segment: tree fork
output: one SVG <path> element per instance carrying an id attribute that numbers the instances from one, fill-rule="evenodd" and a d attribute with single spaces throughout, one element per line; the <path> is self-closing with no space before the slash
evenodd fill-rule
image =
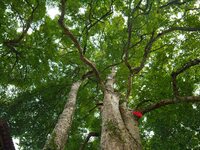
<path id="1" fill-rule="evenodd" d="M 125 111 L 123 112 L 125 113 L 121 113 L 119 107 L 119 98 L 118 94 L 114 92 L 114 83 L 115 71 L 116 70 L 112 69 L 112 73 L 108 76 L 107 80 L 106 87 L 104 94 L 104 97 L 102 111 L 102 121 L 101 142 L 101 149 L 104 150 L 114 150 L 112 149 L 119 150 L 141 150 L 140 138 L 139 137 L 138 127 L 134 126 L 134 122 L 130 115 Z"/>

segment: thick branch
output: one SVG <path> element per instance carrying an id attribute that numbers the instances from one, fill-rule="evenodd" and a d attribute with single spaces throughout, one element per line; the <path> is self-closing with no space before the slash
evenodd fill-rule
<path id="1" fill-rule="evenodd" d="M 90 139 L 92 137 L 96 137 L 100 136 L 100 134 L 96 132 L 90 132 L 86 138 L 84 142 L 81 146 L 79 150 L 84 150 L 84 149 L 86 145 Z"/>
<path id="2" fill-rule="evenodd" d="M 165 99 L 158 102 L 150 105 L 145 108 L 140 110 L 143 114 L 147 113 L 151 111 L 162 107 L 165 106 L 172 104 L 185 103 L 191 103 L 200 102 L 200 96 L 189 96 L 185 97 L 178 97 L 178 99 L 177 100 L 171 99 Z"/>
<path id="3" fill-rule="evenodd" d="M 99 73 L 95 65 L 88 59 L 84 56 L 83 51 L 83 50 L 75 36 L 74 36 L 66 26 L 64 23 L 64 19 L 66 4 L 66 0 L 61 0 L 61 14 L 59 19 L 58 22 L 64 32 L 64 34 L 70 38 L 71 39 L 75 46 L 78 50 L 80 57 L 81 60 L 93 70 L 99 82 L 101 82 Z"/>
<path id="4" fill-rule="evenodd" d="M 174 97 L 179 96 L 179 94 L 176 80 L 177 76 L 185 71 L 191 67 L 199 64 L 200 63 L 200 59 L 196 59 L 192 60 L 184 64 L 183 67 L 182 67 L 178 69 L 177 70 L 176 72 L 172 72 L 171 77 L 172 77 L 172 81 L 174 96 L 176 96 Z"/>

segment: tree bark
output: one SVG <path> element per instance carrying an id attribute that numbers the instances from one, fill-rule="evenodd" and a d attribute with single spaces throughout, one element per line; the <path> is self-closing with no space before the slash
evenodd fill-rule
<path id="1" fill-rule="evenodd" d="M 142 150 L 141 145 L 138 127 L 136 123 L 134 121 L 129 111 L 127 111 L 124 107 L 120 112 L 119 105 L 119 101 L 120 99 L 117 93 L 115 92 L 113 87 L 114 83 L 115 70 L 113 69 L 111 74 L 108 77 L 106 85 L 106 88 L 104 92 L 104 96 L 102 112 L 102 121 L 101 142 L 101 149 L 104 150 Z"/>
<path id="2" fill-rule="evenodd" d="M 74 114 L 76 102 L 76 99 L 79 88 L 81 84 L 81 81 L 78 81 L 74 83 L 73 84 L 70 91 L 67 102 L 66 103 L 64 109 L 62 113 L 59 117 L 58 121 L 49 139 L 47 139 L 46 143 L 43 149 L 44 150 L 64 150 L 65 146 L 68 136 L 69 131 L 72 123 L 72 119 Z"/>
<path id="3" fill-rule="evenodd" d="M 8 121 L 6 121 L 2 119 L 0 119 L 0 150 L 15 150 L 15 149 L 12 139 L 10 132 L 9 126 L 7 122 Z"/>

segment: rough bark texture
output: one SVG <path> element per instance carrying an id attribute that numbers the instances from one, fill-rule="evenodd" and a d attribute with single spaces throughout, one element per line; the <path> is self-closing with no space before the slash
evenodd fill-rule
<path id="1" fill-rule="evenodd" d="M 140 150 L 141 148 L 139 133 L 138 127 L 136 125 L 133 120 L 133 117 L 130 116 L 129 112 L 124 109 L 120 112 L 119 105 L 119 96 L 114 92 L 114 88 L 113 88 L 115 72 L 113 69 L 111 75 L 109 75 L 106 85 L 106 89 L 104 93 L 104 98 L 102 112 L 102 122 L 101 143 L 101 149 L 104 150 Z"/>
<path id="2" fill-rule="evenodd" d="M 137 146 L 133 149 L 140 150 L 142 149 L 141 143 L 139 130 L 138 125 L 138 124 L 137 120 L 134 120 L 134 118 L 130 111 L 126 108 L 121 107 L 120 110 L 122 117 L 123 120 L 126 128 L 129 134 L 130 134 L 131 140 L 133 140 L 136 145 Z"/>
<path id="3" fill-rule="evenodd" d="M 59 117 L 59 119 L 50 137 L 47 141 L 43 149 L 44 150 L 64 150 L 64 147 L 68 137 L 68 133 L 70 129 L 72 123 L 72 119 L 74 114 L 76 102 L 77 93 L 79 88 L 81 84 L 81 81 L 77 81 L 79 82 L 76 82 L 72 85 L 67 102 L 62 113 Z"/>

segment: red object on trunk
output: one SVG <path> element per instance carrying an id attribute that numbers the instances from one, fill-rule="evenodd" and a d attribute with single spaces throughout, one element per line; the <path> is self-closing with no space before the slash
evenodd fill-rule
<path id="1" fill-rule="evenodd" d="M 140 112 L 138 111 L 133 111 L 132 114 L 137 117 L 140 118 L 144 115 Z"/>

